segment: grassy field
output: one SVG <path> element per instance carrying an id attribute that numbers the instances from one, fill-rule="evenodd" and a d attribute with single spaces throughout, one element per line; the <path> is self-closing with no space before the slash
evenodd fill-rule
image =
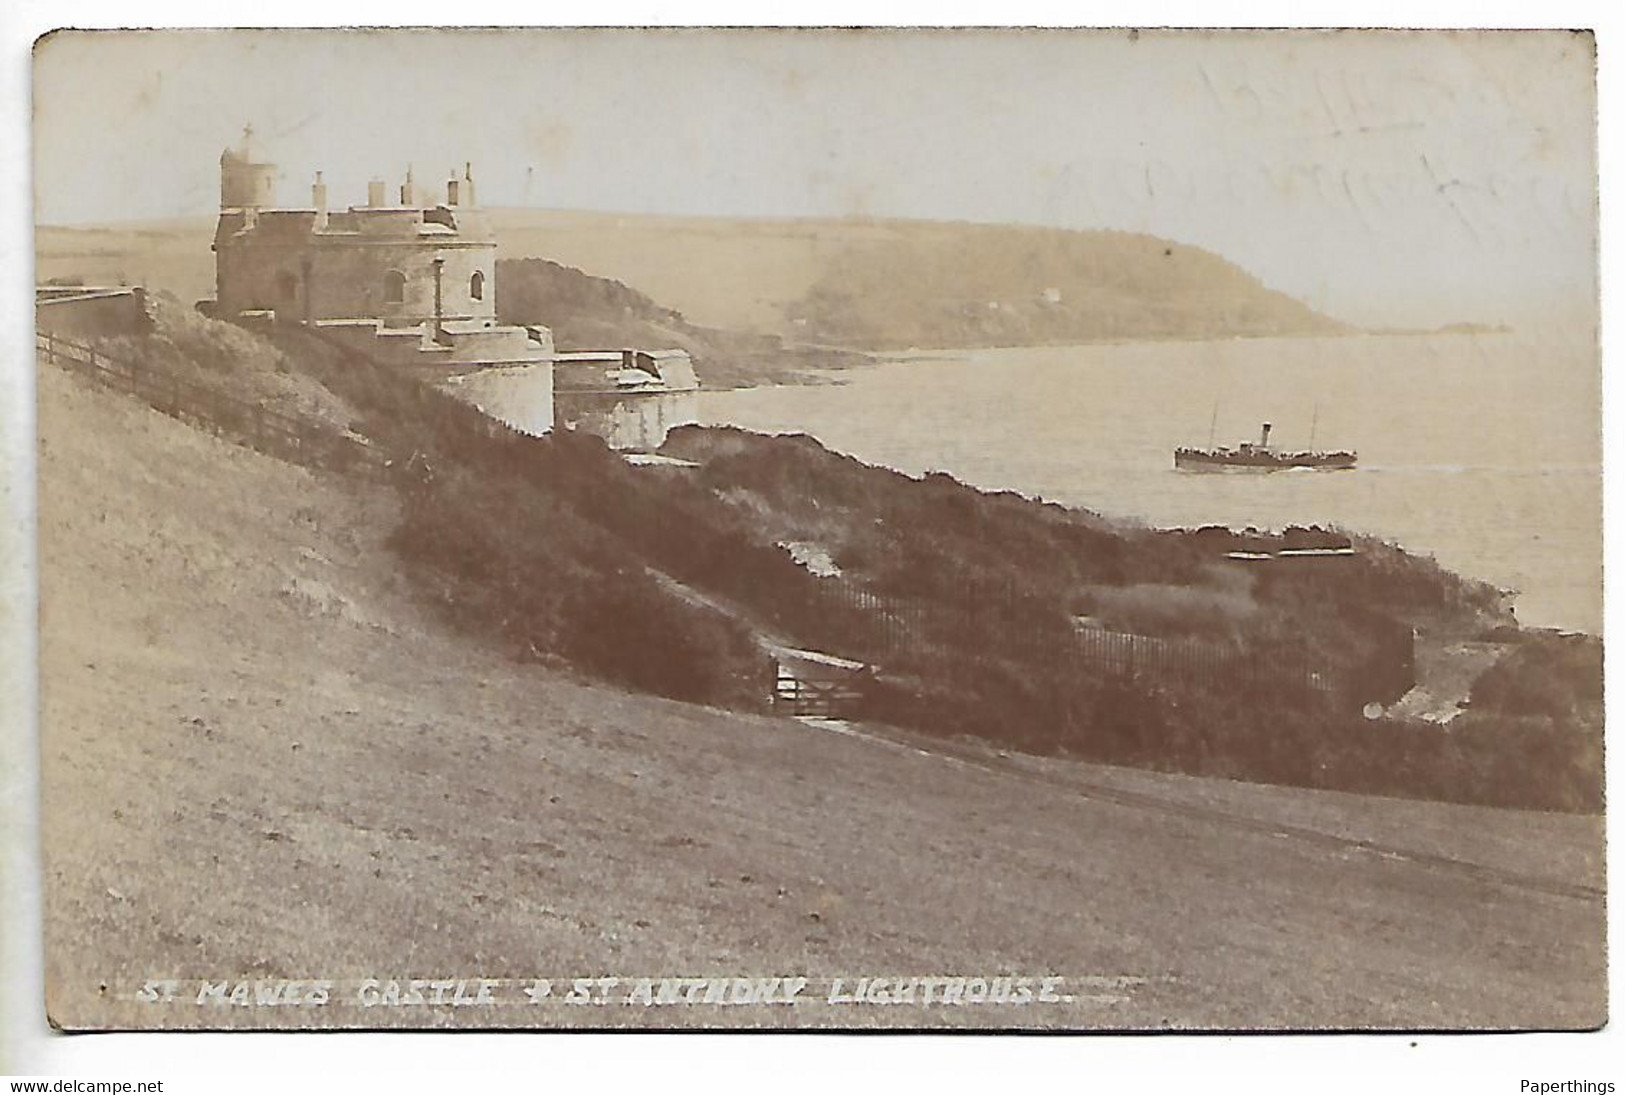
<path id="1" fill-rule="evenodd" d="M 213 218 L 186 218 L 166 221 L 79 227 L 36 226 L 36 282 L 42 285 L 56 278 L 96 285 L 128 284 L 172 292 L 188 305 L 214 296 L 214 256 L 211 249 L 215 225 Z"/>
<path id="2" fill-rule="evenodd" d="M 1605 1019 L 1601 818 L 1441 805 L 1142 773 L 921 742 L 865 729 L 856 735 L 629 694 L 508 659 L 448 630 L 397 573 L 384 542 L 397 517 L 391 493 L 364 483 L 328 478 L 231 445 L 46 367 L 40 373 L 43 760 L 48 992 L 52 1019 L 70 1027 L 149 1025 L 864 1025 L 1138 1028 L 1594 1026 Z M 504 1008 L 475 1015 L 452 1009 L 156 1009 L 132 998 L 146 978 L 734 976 L 881 976 L 1059 974 L 1076 987 L 1073 1002 L 1038 1008 Z"/>

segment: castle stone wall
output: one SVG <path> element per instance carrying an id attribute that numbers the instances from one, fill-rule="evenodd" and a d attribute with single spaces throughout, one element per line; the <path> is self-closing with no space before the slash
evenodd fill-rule
<path id="1" fill-rule="evenodd" d="M 475 406 L 485 414 L 527 434 L 538 436 L 548 433 L 554 425 L 553 373 L 550 361 L 527 364 L 488 367 L 446 376 L 438 382 L 440 387 L 457 398 Z"/>
<path id="2" fill-rule="evenodd" d="M 531 340 L 522 327 L 446 327 L 439 342 L 432 338 L 432 323 L 409 327 L 385 327 L 373 319 L 351 322 L 325 322 L 317 325 L 323 334 L 375 359 L 390 364 L 412 367 L 506 364 L 518 361 L 546 361 L 551 369 L 552 344 L 549 331 L 539 329 L 548 336 L 540 342 Z"/>
<path id="3" fill-rule="evenodd" d="M 146 307 L 144 290 L 137 287 L 104 289 L 47 287 L 36 292 L 36 330 L 69 337 L 106 337 L 149 333 L 154 326 Z"/>
<path id="4" fill-rule="evenodd" d="M 315 235 L 277 232 L 264 233 L 257 227 L 244 236 L 225 236 L 217 244 L 219 310 L 224 315 L 268 309 L 295 320 L 376 317 L 392 323 L 414 323 L 435 316 L 433 260 L 442 259 L 442 318 L 450 320 L 471 319 L 495 322 L 495 244 L 448 241 Z M 387 300 L 386 277 L 393 271 L 405 277 L 401 301 Z M 469 288 L 475 271 L 484 274 L 484 300 L 473 300 Z"/>
<path id="5" fill-rule="evenodd" d="M 660 448 L 672 428 L 698 422 L 698 399 L 696 390 L 682 391 L 655 391 L 625 394 L 572 392 L 560 391 L 556 397 L 556 419 L 566 427 L 602 437 L 611 448 L 619 451 L 650 452 Z"/>

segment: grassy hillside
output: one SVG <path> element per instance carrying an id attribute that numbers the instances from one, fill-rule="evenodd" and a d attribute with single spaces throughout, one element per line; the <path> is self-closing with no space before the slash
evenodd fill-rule
<path id="1" fill-rule="evenodd" d="M 691 323 L 679 311 L 661 306 L 643 294 L 611 279 L 595 277 L 544 258 L 498 260 L 498 318 L 506 323 L 550 325 L 559 350 L 635 347 L 687 349 L 704 386 L 718 388 L 773 382 L 794 382 L 817 370 L 848 367 L 870 361 L 864 354 L 829 348 L 787 346 L 777 335 L 704 327 Z"/>
<path id="2" fill-rule="evenodd" d="M 1220 256 L 1148 235 L 940 222 L 691 218 L 491 209 L 501 259 L 543 258 L 633 287 L 699 327 L 781 336 L 794 342 L 859 348 L 977 346 L 1147 338 L 1195 338 L 1340 332 L 1343 326 L 1264 286 Z M 212 295 L 211 221 L 203 220 L 144 225 L 38 229 L 38 276 L 140 282 L 191 299 Z M 540 317 L 547 325 L 568 327 L 572 318 L 557 311 Z M 626 341 L 612 325 L 594 340 Z M 499 307 L 508 287 L 498 278 Z"/>
<path id="3" fill-rule="evenodd" d="M 1150 235 L 998 225 L 894 220 L 796 220 L 644 217 L 497 209 L 492 214 L 505 257 L 543 256 L 630 284 L 703 324 L 777 333 L 796 340 L 864 348 L 982 346 L 1145 338 L 1193 338 L 1338 333 L 1348 328 L 1275 291 L 1217 255 Z"/>
<path id="4" fill-rule="evenodd" d="M 1496 591 L 1376 539 L 1358 538 L 1356 557 L 1318 567 L 1247 570 L 1223 564 L 1223 553 L 1349 541 L 1325 530 L 1289 530 L 1281 536 L 1238 535 L 1215 527 L 1194 532 L 1160 532 L 1006 494 L 985 494 L 938 473 L 920 481 L 828 451 L 808 437 L 771 438 L 736 430 L 686 428 L 674 433 L 665 451 L 700 462 L 699 491 L 679 481 L 625 509 L 667 529 L 707 511 L 707 494 L 723 502 L 724 516 L 704 518 L 708 527 L 740 529 L 751 545 L 813 544 L 838 567 L 841 576 L 765 587 L 724 572 L 699 577 L 811 645 L 875 662 L 882 668 L 871 717 L 939 737 L 967 735 L 1030 751 L 1175 771 L 1381 793 L 1551 809 L 1602 809 L 1602 704 L 1599 642 L 1515 631 L 1514 667 L 1481 688 L 1487 697 L 1449 731 L 1398 719 L 1368 719 L 1358 711 L 1368 697 L 1390 704 L 1408 684 L 1387 685 L 1384 658 L 1397 629 L 1423 628 L 1432 642 L 1477 635 L 1495 619 Z M 1237 659 L 1230 670 L 1182 683 L 1096 665 L 1079 656 L 1080 618 L 1097 627 L 1227 652 Z M 1289 680 L 1248 669 L 1299 664 L 1348 690 L 1340 699 L 1293 690 Z M 647 537 L 651 553 L 677 536 Z M 906 621 L 907 640 L 891 641 L 899 619 Z"/>
<path id="5" fill-rule="evenodd" d="M 407 499 L 377 479 L 333 477 L 237 447 L 45 366 L 39 382 L 46 969 L 51 1017 L 68 1026 L 150 1025 L 877 1025 L 1132 1028 L 1589 1026 L 1605 1017 L 1601 819 L 1389 800 L 1121 771 L 1057 760 L 956 757 L 628 692 L 467 636 L 401 567 L 390 545 Z M 538 976 L 975 974 L 983 971 L 1064 974 L 1075 1001 L 1052 1010 L 799 1008 L 398 1010 L 241 1008 L 156 1010 L 131 998 L 145 978 Z"/>
<path id="6" fill-rule="evenodd" d="M 1217 255 L 1151 236 L 1114 232 L 1080 232 L 981 225 L 923 225 L 902 227 L 888 240 L 849 244 L 825 263 L 815 283 L 785 310 L 790 326 L 817 341 L 871 347 L 940 347 L 1024 345 L 1144 339 L 1205 339 L 1247 336 L 1334 334 L 1348 329 L 1263 284 Z"/>
<path id="7" fill-rule="evenodd" d="M 832 259 L 854 240 L 883 240 L 889 233 L 883 225 L 846 221 L 788 220 L 666 217 L 520 209 L 491 210 L 502 258 L 544 257 L 631 285 L 701 325 L 769 333 L 784 331 L 786 305 L 803 297 Z"/>
<path id="8" fill-rule="evenodd" d="M 1496 591 L 1382 543 L 1362 540 L 1355 558 L 1309 567 L 1274 566 L 1261 575 L 1223 564 L 1224 551 L 1306 545 L 1336 534 L 1304 529 L 1281 538 L 1237 537 L 1220 529 L 1168 534 L 1006 494 L 986 494 L 939 474 L 920 481 L 829 452 L 811 439 L 692 428 L 675 432 L 666 450 L 700 464 L 699 470 L 630 468 L 594 437 L 563 432 L 537 439 L 505 430 L 469 406 L 293 325 L 259 337 L 160 301 L 159 333 L 139 340 L 147 366 L 219 372 L 235 345 L 251 349 L 238 372 L 250 392 L 287 373 L 336 397 L 352 427 L 367 437 L 402 505 L 390 542 L 406 576 L 451 625 L 518 658 L 570 665 L 605 681 L 669 697 L 745 710 L 762 708 L 771 676 L 756 642 L 765 638 L 830 651 L 881 666 L 868 717 L 942 738 L 969 736 L 1026 751 L 1206 775 L 1510 806 L 1600 810 L 1600 691 L 1587 687 L 1584 666 L 1564 678 L 1570 709 L 1527 711 L 1515 705 L 1532 675 L 1516 673 L 1502 703 L 1470 716 L 1461 734 L 1358 714 L 1367 702 L 1393 703 L 1411 682 L 1394 664 L 1414 625 L 1438 636 L 1472 637 L 1495 622 Z M 1185 647 L 1226 666 L 1177 680 L 1089 657 L 1088 637 L 1102 630 Z M 811 545 L 831 559 L 840 577 L 815 577 L 784 545 Z M 1527 779 L 1528 758 L 1539 756 L 1542 779 Z"/>

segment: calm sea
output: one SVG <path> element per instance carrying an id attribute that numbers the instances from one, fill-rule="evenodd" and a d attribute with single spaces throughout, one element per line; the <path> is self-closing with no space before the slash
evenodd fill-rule
<path id="1" fill-rule="evenodd" d="M 941 469 L 982 488 L 1002 488 L 1164 526 L 1330 524 L 1389 538 L 1456 571 L 1518 590 L 1517 613 L 1526 624 L 1602 631 L 1600 372 L 1588 333 L 1396 336 L 1021 348 L 922 356 L 839 374 L 839 383 L 709 392 L 700 397 L 703 420 L 771 432 L 808 432 L 835 449 L 912 474 Z M 1171 465 L 1175 446 L 1254 440 L 1263 421 L 1274 423 L 1273 441 L 1285 447 L 1353 448 L 1360 454 L 1356 471 L 1257 474 L 1177 472 Z"/>

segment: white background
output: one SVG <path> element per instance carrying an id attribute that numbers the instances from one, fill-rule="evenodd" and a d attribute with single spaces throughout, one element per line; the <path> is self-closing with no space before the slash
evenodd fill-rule
<path id="1" fill-rule="evenodd" d="M 1037 3 L 637 3 L 508 4 L 283 0 L 274 6 L 198 2 L 120 3 L 11 0 L 0 16 L 0 297 L 6 321 L 0 328 L 0 597 L 0 1059 L 0 1075 L 165 1081 L 165 1091 L 379 1091 L 441 1083 L 476 1090 L 512 1081 L 529 1088 L 616 1092 L 647 1083 L 671 1090 L 864 1092 L 880 1087 L 961 1092 L 1199 1090 L 1217 1092 L 1520 1092 L 1520 1080 L 1625 1082 L 1618 1035 L 1447 1036 L 1089 1037 L 522 1035 L 156 1035 L 52 1036 L 43 1023 L 40 967 L 33 677 L 32 478 L 31 225 L 28 154 L 28 50 L 34 37 L 56 26 L 130 26 L 579 23 L 584 24 L 900 24 L 1593 27 L 1599 32 L 1606 362 L 1615 360 L 1618 302 L 1605 294 L 1617 270 L 1617 210 L 1608 201 L 1620 172 L 1618 56 L 1625 56 L 1625 22 L 1601 3 Z M 1624 443 L 1617 420 L 1606 431 L 1610 465 Z M 1610 564 L 1620 496 L 1608 490 Z M 1620 384 L 1605 381 L 1605 408 L 1620 399 Z M 1620 633 L 1610 598 L 1607 633 Z M 1610 937 L 1618 926 L 1617 901 L 1610 910 Z M 1610 725 L 1618 712 L 1610 689 Z"/>

